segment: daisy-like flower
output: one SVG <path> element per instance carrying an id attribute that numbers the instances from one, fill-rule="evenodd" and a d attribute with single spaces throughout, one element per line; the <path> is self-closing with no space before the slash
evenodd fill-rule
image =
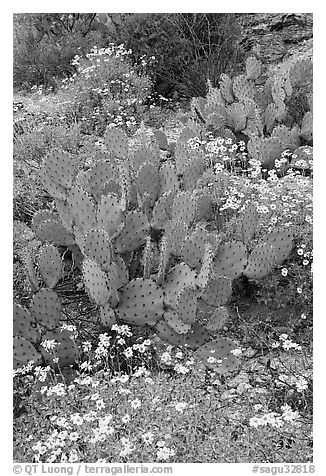
<path id="1" fill-rule="evenodd" d="M 83 421 L 83 419 L 79 413 L 74 413 L 76 414 L 71 414 L 70 417 L 71 420 L 74 424 L 79 426 L 82 425 Z"/>
<path id="2" fill-rule="evenodd" d="M 57 342 L 53 339 L 47 339 L 49 340 L 44 340 L 41 344 L 44 349 L 49 352 L 53 350 L 59 343 Z"/>
<path id="3" fill-rule="evenodd" d="M 100 399 L 96 401 L 96 406 L 97 410 L 100 410 L 105 408 L 105 403 L 103 399 Z"/>
<path id="4" fill-rule="evenodd" d="M 183 413 L 184 409 L 186 408 L 188 404 L 184 402 L 180 402 L 175 405 L 176 412 L 177 411 L 181 413 Z"/>
<path id="5" fill-rule="evenodd" d="M 77 441 L 79 437 L 79 436 L 78 432 L 73 432 L 69 434 L 69 440 L 72 441 Z"/>
<path id="6" fill-rule="evenodd" d="M 170 457 L 175 455 L 175 451 L 165 446 L 159 449 L 156 454 L 158 460 L 162 460 L 165 461 L 169 460 Z"/>
<path id="7" fill-rule="evenodd" d="M 131 420 L 130 416 L 131 415 L 127 414 L 126 415 L 121 418 L 123 419 L 121 419 L 124 424 L 126 424 L 130 422 Z"/>
<path id="8" fill-rule="evenodd" d="M 141 406 L 141 401 L 137 398 L 131 401 L 131 407 L 134 409 L 140 408 Z"/>
<path id="9" fill-rule="evenodd" d="M 148 433 L 144 433 L 141 437 L 145 443 L 146 444 L 152 444 L 154 440 L 154 436 L 152 432 L 146 432 Z"/>

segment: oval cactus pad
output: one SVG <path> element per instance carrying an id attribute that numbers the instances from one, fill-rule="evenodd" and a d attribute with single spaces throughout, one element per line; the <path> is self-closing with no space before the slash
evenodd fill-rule
<path id="1" fill-rule="evenodd" d="M 41 357 L 32 344 L 28 340 L 23 337 L 13 337 L 13 365 L 15 369 L 22 367 L 26 365 L 32 360 L 36 365 L 41 361 Z"/>
<path id="2" fill-rule="evenodd" d="M 83 244 L 83 251 L 87 258 L 93 260 L 98 263 L 103 270 L 107 270 L 111 263 L 112 247 L 110 239 L 108 234 L 104 230 L 99 229 L 89 231 L 84 235 Z"/>
<path id="3" fill-rule="evenodd" d="M 181 248 L 183 244 L 184 240 L 187 235 L 188 231 L 188 227 L 186 223 L 181 220 L 176 220 L 169 223 L 166 229 L 165 235 L 168 249 L 170 253 L 174 254 L 175 256 L 179 256 L 181 252 Z"/>
<path id="4" fill-rule="evenodd" d="M 39 255 L 38 262 L 39 270 L 42 277 L 48 288 L 53 289 L 61 278 L 62 270 L 62 261 L 59 253 L 57 249 L 52 245 L 47 245 L 42 247 Z"/>
<path id="5" fill-rule="evenodd" d="M 71 213 L 73 217 L 76 227 L 83 233 L 85 233 L 91 229 L 97 228 L 96 227 L 95 204 L 89 195 L 82 189 L 76 186 L 71 188 L 69 192 L 67 202 L 70 207 Z"/>
<path id="6" fill-rule="evenodd" d="M 212 306 L 217 307 L 226 303 L 231 296 L 232 292 L 232 285 L 230 279 L 224 276 L 217 277 L 212 277 L 208 283 L 207 287 L 201 297 L 204 302 Z"/>
<path id="7" fill-rule="evenodd" d="M 184 287 L 191 287 L 195 289 L 195 282 L 196 272 L 190 269 L 186 263 L 181 263 L 172 268 L 172 269 L 167 277 L 165 282 L 163 286 L 165 298 L 165 302 L 175 308 L 178 295 Z"/>
<path id="8" fill-rule="evenodd" d="M 293 235 L 291 231 L 285 229 L 279 229 L 264 235 L 261 240 L 262 242 L 270 244 L 273 248 L 275 253 L 276 259 L 275 264 L 279 264 L 286 259 L 289 255 L 291 251 L 293 244 Z"/>
<path id="9" fill-rule="evenodd" d="M 188 226 L 194 221 L 196 214 L 196 202 L 194 197 L 191 192 L 179 192 L 174 199 L 173 203 L 172 214 L 172 220 L 180 220 L 184 221 Z"/>
<path id="10" fill-rule="evenodd" d="M 59 358 L 57 364 L 62 368 L 72 365 L 77 361 L 78 357 L 78 353 L 76 345 L 72 339 L 72 333 L 66 330 L 56 330 L 52 331 L 45 333 L 42 339 L 43 342 L 47 340 L 54 340 L 57 344 L 51 352 L 49 352 L 41 345 L 41 352 L 47 364 L 49 365 L 53 364 L 53 358 Z"/>
<path id="11" fill-rule="evenodd" d="M 249 202 L 246 205 L 241 217 L 240 226 L 241 227 L 242 241 L 246 244 L 252 239 L 254 235 L 258 225 L 258 213 L 256 207 L 253 203 Z"/>
<path id="12" fill-rule="evenodd" d="M 13 306 L 13 336 L 19 336 L 25 338 L 31 342 L 35 343 L 39 340 L 40 335 L 38 331 L 35 326 L 35 321 L 32 317 L 28 310 L 18 304 L 14 303 Z"/>
<path id="13" fill-rule="evenodd" d="M 47 220 L 40 223 L 36 229 L 35 233 L 38 239 L 42 242 L 49 242 L 54 244 L 58 246 L 66 246 L 73 245 L 75 242 L 74 237 L 60 222 L 52 220 Z"/>
<path id="14" fill-rule="evenodd" d="M 179 191 L 179 182 L 176 170 L 173 164 L 169 162 L 165 162 L 160 168 L 159 173 L 160 191 L 160 195 L 170 191 L 175 192 Z"/>
<path id="15" fill-rule="evenodd" d="M 189 325 L 193 324 L 196 318 L 197 304 L 197 292 L 191 287 L 185 286 L 179 293 L 176 300 L 176 308 L 177 314 L 180 320 Z"/>
<path id="16" fill-rule="evenodd" d="M 206 243 L 205 248 L 205 250 L 200 271 L 196 278 L 196 283 L 199 288 L 204 289 L 205 289 L 208 284 L 209 281 L 212 273 L 212 266 L 214 255 L 213 248 L 212 250 L 212 246 L 210 243 Z"/>
<path id="17" fill-rule="evenodd" d="M 53 329 L 59 325 L 59 321 L 61 317 L 61 304 L 58 295 L 53 291 L 49 289 L 42 289 L 36 293 L 33 298 L 31 308 L 31 313 L 38 323 L 40 325 L 48 329 Z"/>
<path id="18" fill-rule="evenodd" d="M 220 374 L 222 374 L 233 371 L 238 369 L 239 365 L 239 361 L 231 352 L 238 348 L 235 343 L 229 339 L 225 338 L 219 338 L 219 339 L 209 342 L 197 349 L 196 354 L 203 362 L 207 367 L 215 371 Z"/>
<path id="19" fill-rule="evenodd" d="M 155 325 L 158 320 L 162 317 L 164 311 L 163 304 L 163 292 L 152 280 L 148 279 L 136 278 L 128 283 L 123 289 L 121 296 L 121 300 L 117 310 L 120 319 L 125 321 L 130 324 L 134 324 L 140 326 L 151 325 Z"/>
<path id="20" fill-rule="evenodd" d="M 173 346 L 178 347 L 184 345 L 184 335 L 178 333 L 170 327 L 168 323 L 165 319 L 160 319 L 156 324 L 154 328 L 153 326 L 153 331 L 164 341 L 168 343 Z"/>
<path id="21" fill-rule="evenodd" d="M 77 170 L 76 164 L 70 154 L 64 151 L 57 149 L 53 149 L 46 158 L 44 166 L 46 174 L 49 176 L 52 181 L 66 188 L 70 188 L 72 186 Z"/>
<path id="22" fill-rule="evenodd" d="M 205 246 L 208 240 L 208 233 L 203 227 L 198 227 L 192 234 L 184 239 L 181 249 L 181 256 L 182 260 L 186 262 L 189 266 L 193 268 L 197 268 L 201 264 L 205 250 Z"/>
<path id="23" fill-rule="evenodd" d="M 228 242 L 220 246 L 214 259 L 213 270 L 216 276 L 225 276 L 232 280 L 240 276 L 242 273 L 247 263 L 246 247 L 242 242 L 238 241 Z"/>
<path id="24" fill-rule="evenodd" d="M 185 334 L 190 331 L 191 327 L 191 325 L 184 322 L 180 319 L 177 312 L 173 310 L 169 310 L 164 313 L 164 318 L 165 320 L 168 324 L 176 333 L 181 334 Z"/>
<path id="25" fill-rule="evenodd" d="M 148 232 L 149 234 L 150 225 L 146 216 L 144 213 L 136 211 L 131 211 L 126 215 L 124 227 L 114 243 L 115 249 L 118 253 L 123 253 L 135 250 L 145 243 Z"/>
<path id="26" fill-rule="evenodd" d="M 208 322 L 206 325 L 207 330 L 214 333 L 215 332 L 219 330 L 224 326 L 227 321 L 229 316 L 228 309 L 224 306 L 219 306 L 219 307 L 215 309 Z"/>
<path id="27" fill-rule="evenodd" d="M 159 189 L 159 176 L 155 166 L 150 163 L 144 163 L 138 171 L 136 179 L 136 186 L 139 193 L 143 197 L 145 193 L 149 196 L 149 205 L 152 206 L 154 205 L 158 195 Z"/>
<path id="28" fill-rule="evenodd" d="M 128 153 L 128 138 L 126 134 L 123 130 L 116 128 L 107 129 L 104 135 L 104 139 L 105 145 L 108 151 L 113 154 L 116 158 L 122 159 L 126 158 Z"/>
<path id="29" fill-rule="evenodd" d="M 107 284 L 108 284 L 107 279 L 105 272 L 101 270 L 100 266 L 94 261 L 89 259 L 85 259 L 83 263 L 82 269 L 85 286 L 89 295 L 96 303 L 98 305 L 102 306 L 108 302 L 111 296 Z"/>
<path id="30" fill-rule="evenodd" d="M 254 248 L 249 257 L 247 266 L 243 273 L 246 276 L 251 279 L 258 279 L 263 277 L 267 275 L 271 271 L 274 266 L 276 262 L 276 257 L 274 247 L 267 243 L 262 244 L 258 245 Z"/>

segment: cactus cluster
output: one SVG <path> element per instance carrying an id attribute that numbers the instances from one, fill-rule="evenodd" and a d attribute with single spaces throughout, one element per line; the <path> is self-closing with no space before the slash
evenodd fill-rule
<path id="1" fill-rule="evenodd" d="M 313 121 L 312 102 L 308 100 L 310 109 L 306 112 L 300 124 L 296 124 L 291 112 L 290 105 L 298 90 L 304 90 L 307 98 L 311 97 L 312 81 L 312 61 L 308 59 L 302 59 L 281 68 L 272 74 L 265 80 L 263 74 L 264 67 L 260 61 L 253 56 L 246 59 L 245 74 L 238 75 L 231 79 L 227 74 L 221 74 L 219 88 L 213 88 L 209 81 L 207 98 L 193 98 L 192 103 L 192 116 L 199 120 L 202 130 L 205 128 L 214 131 L 215 136 L 226 138 L 231 137 L 235 143 L 238 132 L 247 136 L 249 156 L 260 161 L 263 168 L 269 170 L 274 168 L 276 159 L 280 159 L 283 151 L 288 150 L 295 155 L 302 142 L 311 146 L 313 134 Z"/>
<path id="2" fill-rule="evenodd" d="M 265 235 L 260 243 L 249 252 L 250 244 L 258 225 L 257 212 L 250 202 L 241 213 L 239 221 L 239 232 L 242 241 L 222 243 L 218 235 L 207 230 L 201 223 L 211 211 L 211 201 L 204 189 L 198 189 L 197 183 L 206 166 L 202 150 L 190 150 L 181 138 L 175 148 L 175 160 L 160 164 L 160 149 L 167 149 L 167 141 L 162 132 L 154 134 L 149 142 L 130 148 L 126 134 L 115 128 L 107 131 L 103 139 L 108 152 L 99 156 L 92 167 L 84 171 L 80 163 L 75 162 L 65 154 L 53 152 L 46 158 L 41 174 L 42 184 L 55 200 L 57 212 L 38 212 L 33 219 L 33 231 L 44 244 L 39 259 L 39 270 L 46 286 L 35 294 L 30 313 L 19 306 L 15 306 L 15 361 L 21 364 L 33 356 L 34 361 L 42 358 L 34 346 L 44 334 L 55 335 L 61 344 L 61 359 L 66 365 L 75 355 L 73 344 L 69 347 L 67 338 L 58 333 L 61 311 L 59 299 L 53 290 L 61 276 L 61 259 L 55 246 L 65 246 L 78 256 L 85 288 L 89 296 L 99 308 L 103 326 L 109 326 L 116 322 L 149 327 L 162 339 L 176 346 L 185 346 L 196 351 L 206 364 L 220 373 L 237 368 L 239 360 L 231 353 L 237 346 L 228 339 L 215 336 L 228 318 L 227 303 L 232 293 L 232 281 L 242 274 L 253 279 L 260 279 L 289 254 L 292 244 L 292 235 L 282 230 Z M 244 101 L 252 96 L 254 78 L 259 76 L 259 63 L 248 61 L 248 76 L 236 80 L 236 88 L 225 74 L 219 95 L 231 106 L 235 98 Z M 207 325 L 198 321 L 196 312 L 200 300 L 215 309 Z M 142 256 L 142 272 L 132 272 L 130 264 L 135 256 Z"/>
<path id="3" fill-rule="evenodd" d="M 39 288 L 33 297 L 29 311 L 19 304 L 14 303 L 13 310 L 13 347 L 14 369 L 18 368 L 28 364 L 29 361 L 34 361 L 35 364 L 42 363 L 53 365 L 53 357 L 51 353 L 41 346 L 42 341 L 55 339 L 58 344 L 55 352 L 58 363 L 62 367 L 73 364 L 76 360 L 77 356 L 77 352 L 72 343 L 69 332 L 60 328 L 64 320 L 62 316 L 61 303 L 57 293 L 53 290 L 58 283 L 62 276 L 62 261 L 57 249 L 52 244 L 46 244 L 40 248 L 38 260 L 38 273 L 42 281 L 46 287 Z M 44 218 L 50 217 L 44 214 Z"/>

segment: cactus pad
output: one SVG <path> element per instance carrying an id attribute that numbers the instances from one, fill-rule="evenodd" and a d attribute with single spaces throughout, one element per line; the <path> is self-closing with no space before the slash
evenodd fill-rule
<path id="1" fill-rule="evenodd" d="M 38 227 L 45 221 L 51 220 L 56 221 L 58 221 L 58 215 L 55 213 L 49 210 L 40 210 L 35 213 L 32 220 L 31 227 L 35 234 L 36 234 Z"/>
<path id="2" fill-rule="evenodd" d="M 210 279 L 212 271 L 212 266 L 214 254 L 211 243 L 207 243 L 205 244 L 205 248 L 204 255 L 202 261 L 202 265 L 199 273 L 196 278 L 196 284 L 199 288 L 204 289 L 205 289 Z"/>
<path id="3" fill-rule="evenodd" d="M 103 162 L 98 162 L 90 171 L 89 184 L 91 193 L 96 201 L 98 201 L 101 199 L 102 195 L 106 194 L 104 189 L 108 181 L 112 181 L 119 182 L 119 177 L 118 172 L 116 167 L 114 167 L 110 162 L 105 161 Z"/>
<path id="4" fill-rule="evenodd" d="M 261 239 L 262 242 L 267 244 L 272 245 L 276 258 L 274 264 L 279 264 L 286 259 L 289 255 L 291 251 L 293 244 L 293 234 L 289 230 L 285 229 L 281 229 L 268 233 L 266 233 Z"/>
<path id="5" fill-rule="evenodd" d="M 176 221 L 176 220 L 180 220 L 184 221 L 188 226 L 193 222 L 196 215 L 196 202 L 194 197 L 191 192 L 179 192 L 174 199 L 173 203 L 172 214 L 172 219 Z"/>
<path id="6" fill-rule="evenodd" d="M 39 178 L 42 185 L 45 190 L 54 198 L 61 199 L 65 200 L 67 195 L 67 189 L 58 183 L 57 183 L 51 179 L 51 178 L 48 174 L 45 167 L 44 166 L 40 169 L 39 174 Z"/>
<path id="7" fill-rule="evenodd" d="M 113 257 L 113 261 L 116 265 L 117 279 L 117 289 L 119 289 L 126 285 L 129 281 L 129 276 L 127 268 L 123 259 L 120 255 L 116 254 L 115 253 Z"/>
<path id="8" fill-rule="evenodd" d="M 156 324 L 154 328 L 153 326 L 153 331 L 164 341 L 175 347 L 181 347 L 184 343 L 184 335 L 180 334 L 179 335 L 176 331 L 171 328 L 165 319 L 160 319 Z"/>
<path id="9" fill-rule="evenodd" d="M 175 161 L 176 167 L 178 174 L 180 174 L 184 173 L 185 169 L 187 168 L 188 162 L 190 158 L 190 153 L 187 148 L 186 145 L 181 142 L 178 142 L 175 149 Z"/>
<path id="10" fill-rule="evenodd" d="M 127 214 L 125 219 L 125 223 L 124 227 L 114 243 L 115 249 L 118 253 L 123 253 L 135 250 L 145 243 L 146 238 L 149 232 L 150 226 L 147 218 L 145 214 L 141 212 L 133 211 Z"/>
<path id="11" fill-rule="evenodd" d="M 211 337 L 206 328 L 201 324 L 197 322 L 196 322 L 191 326 L 191 330 L 185 335 L 184 342 L 185 347 L 189 347 L 190 349 L 194 350 L 198 348 L 211 340 Z"/>
<path id="12" fill-rule="evenodd" d="M 251 279 L 258 279 L 267 275 L 271 271 L 273 267 L 276 262 L 276 257 L 274 249 L 271 245 L 267 243 L 263 243 L 256 246 L 252 251 L 248 259 L 248 263 L 243 273 L 246 276 Z"/>
<path id="13" fill-rule="evenodd" d="M 74 236 L 69 232 L 63 226 L 60 222 L 52 220 L 48 220 L 41 222 L 35 231 L 37 238 L 42 242 L 49 242 L 54 244 L 58 246 L 66 246 L 73 245 L 75 241 Z"/>
<path id="14" fill-rule="evenodd" d="M 83 189 L 76 187 L 72 187 L 69 192 L 67 202 L 70 207 L 71 213 L 73 217 L 76 227 L 83 233 L 85 233 L 91 229 L 95 229 L 96 227 L 95 207 L 94 203 L 89 195 Z"/>
<path id="15" fill-rule="evenodd" d="M 228 122 L 231 128 L 236 132 L 241 131 L 245 129 L 247 120 L 245 107 L 242 103 L 238 102 L 234 102 L 227 108 L 228 118 Z"/>
<path id="16" fill-rule="evenodd" d="M 32 302 L 31 308 L 31 312 L 33 316 L 39 324 L 48 329 L 53 329 L 58 326 L 61 315 L 61 304 L 58 295 L 50 289 L 43 288 L 34 295 Z"/>
<path id="17" fill-rule="evenodd" d="M 183 181 L 184 189 L 192 191 L 196 188 L 198 180 L 202 175 L 205 167 L 204 162 L 204 157 L 199 155 L 200 156 L 192 157 L 190 158 L 185 169 L 183 173 Z"/>
<path id="18" fill-rule="evenodd" d="M 38 264 L 40 273 L 45 283 L 48 288 L 53 289 L 61 278 L 62 268 L 62 261 L 59 253 L 57 249 L 52 245 L 47 245 L 42 247 L 38 260 Z"/>
<path id="19" fill-rule="evenodd" d="M 163 287 L 164 291 L 165 298 L 165 302 L 171 306 L 175 308 L 176 306 L 177 297 L 184 287 L 190 287 L 195 289 L 195 279 L 196 273 L 189 268 L 189 266 L 184 263 L 180 263 L 173 268 L 168 275 L 165 282 Z"/>
<path id="20" fill-rule="evenodd" d="M 246 203 L 246 205 L 241 217 L 240 226 L 242 238 L 243 243 L 247 244 L 253 237 L 256 231 L 258 224 L 258 213 L 255 206 L 252 202 Z"/>
<path id="21" fill-rule="evenodd" d="M 110 292 L 108 288 L 108 281 L 105 272 L 101 270 L 100 266 L 94 261 L 89 259 L 85 259 L 83 263 L 82 269 L 85 286 L 90 297 L 94 300 L 96 304 L 102 306 L 106 304 L 109 300 L 111 296 Z"/>
<path id="22" fill-rule="evenodd" d="M 168 150 L 168 143 L 167 138 L 163 131 L 156 129 L 154 129 L 153 132 L 155 138 L 158 143 L 160 149 L 166 151 L 164 150 Z"/>
<path id="23" fill-rule="evenodd" d="M 97 213 L 97 224 L 98 228 L 104 230 L 108 234 L 110 238 L 115 236 L 122 228 L 123 224 L 123 211 L 122 206 L 120 202 L 114 195 L 109 195 L 102 198 L 98 206 Z"/>
<path id="24" fill-rule="evenodd" d="M 43 341 L 48 340 L 54 340 L 58 343 L 53 350 L 52 353 L 47 351 L 44 347 L 41 347 L 41 353 L 45 360 L 48 365 L 53 365 L 53 359 L 56 358 L 58 359 L 57 365 L 61 368 L 67 367 L 72 365 L 76 363 L 78 358 L 78 352 L 76 348 L 76 345 L 71 338 L 72 334 L 66 330 L 56 330 L 52 331 L 45 333 L 42 339 Z"/>
<path id="25" fill-rule="evenodd" d="M 214 333 L 219 330 L 223 328 L 223 327 L 227 321 L 229 316 L 228 309 L 224 306 L 219 306 L 219 307 L 215 309 L 208 322 L 206 325 L 207 330 L 210 332 Z"/>
<path id="26" fill-rule="evenodd" d="M 142 147 L 133 152 L 131 159 L 132 165 L 135 171 L 137 172 L 144 163 L 151 163 L 157 170 L 157 168 L 159 164 L 159 158 L 155 152 L 154 150 L 153 150 L 149 147 Z"/>
<path id="27" fill-rule="evenodd" d="M 184 240 L 187 235 L 188 231 L 188 225 L 181 220 L 180 220 L 170 222 L 166 228 L 166 232 L 165 235 L 168 251 L 178 257 L 181 253 L 181 250 Z"/>
<path id="28" fill-rule="evenodd" d="M 138 326 L 155 325 L 157 321 L 161 319 L 164 311 L 163 304 L 163 292 L 151 279 L 146 279 L 136 278 L 128 283 L 123 289 L 120 303 L 117 309 L 118 314 L 120 319 L 130 324 L 134 324 Z"/>
<path id="29" fill-rule="evenodd" d="M 183 261 L 187 264 L 192 268 L 197 268 L 201 263 L 205 250 L 205 245 L 208 240 L 208 233 L 203 227 L 198 227 L 191 235 L 185 238 L 183 243 L 181 247 L 181 251 L 180 255 Z"/>
<path id="30" fill-rule="evenodd" d="M 180 320 L 184 323 L 190 325 L 194 323 L 196 318 L 197 302 L 197 292 L 191 287 L 185 286 L 179 293 L 176 300 L 176 308 L 177 314 Z"/>
<path id="31" fill-rule="evenodd" d="M 262 65 L 260 61 L 254 57 L 248 57 L 246 61 L 246 75 L 248 79 L 255 80 L 259 78 L 261 74 L 262 70 Z"/>
<path id="32" fill-rule="evenodd" d="M 56 149 L 51 151 L 47 157 L 46 157 L 44 165 L 46 174 L 48 175 L 53 182 L 60 185 L 65 188 L 70 188 L 72 185 L 77 171 L 76 166 L 70 154 L 58 149 Z"/>
<path id="33" fill-rule="evenodd" d="M 248 79 L 245 75 L 239 75 L 239 76 L 234 77 L 232 86 L 233 92 L 236 98 L 242 101 L 247 99 L 254 100 L 255 94 L 256 91 L 254 86 Z"/>
<path id="34" fill-rule="evenodd" d="M 169 191 L 163 194 L 156 203 L 153 209 L 151 225 L 153 228 L 160 229 L 164 229 L 167 225 L 171 217 L 173 201 L 175 196 L 175 192 Z"/>
<path id="35" fill-rule="evenodd" d="M 212 207 L 212 200 L 208 194 L 205 190 L 200 190 L 195 192 L 194 193 L 194 198 L 196 206 L 195 222 L 197 222 L 201 220 L 207 219 L 211 211 Z"/>
<path id="36" fill-rule="evenodd" d="M 189 332 L 191 328 L 191 325 L 184 322 L 179 318 L 178 313 L 173 310 L 169 310 L 164 313 L 164 318 L 165 320 L 168 324 L 176 333 L 181 334 L 185 334 Z"/>
<path id="37" fill-rule="evenodd" d="M 159 187 L 159 176 L 155 166 L 147 162 L 142 164 L 138 171 L 136 181 L 136 186 L 142 198 L 146 192 L 148 196 L 149 200 L 148 204 L 150 207 L 154 206 L 156 199 L 158 195 Z"/>
<path id="38" fill-rule="evenodd" d="M 107 305 L 102 306 L 100 312 L 100 316 L 101 324 L 106 327 L 110 328 L 117 322 L 114 310 L 113 310 L 109 304 L 105 304 Z"/>
<path id="39" fill-rule="evenodd" d="M 159 172 L 160 190 L 160 195 L 164 194 L 164 193 L 169 191 L 176 192 L 179 190 L 179 183 L 177 175 L 175 168 L 173 164 L 169 162 L 165 162 L 160 168 Z"/>
<path id="40" fill-rule="evenodd" d="M 291 151 L 295 150 L 296 148 L 300 146 L 300 140 L 299 131 L 298 131 L 294 129 L 290 129 L 283 125 L 282 125 L 275 127 L 272 133 L 272 138 L 277 138 L 280 142 L 282 151 L 281 152 L 285 150 L 285 149 L 289 149 Z"/>
<path id="41" fill-rule="evenodd" d="M 211 277 L 205 290 L 201 297 L 204 302 L 209 305 L 216 307 L 218 307 L 225 304 L 231 296 L 232 292 L 232 285 L 230 279 L 224 276 L 217 277 Z"/>
<path id="42" fill-rule="evenodd" d="M 213 270 L 216 276 L 225 276 L 232 280 L 240 276 L 242 273 L 247 263 L 246 249 L 243 243 L 238 241 L 228 242 L 220 246 L 214 259 Z"/>
<path id="43" fill-rule="evenodd" d="M 124 131 L 120 129 L 116 128 L 107 129 L 104 135 L 104 142 L 108 152 L 112 153 L 116 158 L 122 159 L 126 158 L 128 153 L 128 138 Z"/>
<path id="44" fill-rule="evenodd" d="M 238 369 L 239 365 L 238 359 L 231 353 L 233 350 L 237 349 L 237 345 L 229 339 L 225 338 L 220 338 L 206 344 L 202 346 L 196 351 L 196 355 L 200 358 L 207 367 L 211 369 L 220 374 L 222 374 L 233 371 Z"/>
<path id="45" fill-rule="evenodd" d="M 311 111 L 307 111 L 309 112 L 306 112 L 303 118 L 301 128 L 300 134 L 303 139 L 309 141 L 311 141 L 313 137 L 313 114 Z"/>
<path id="46" fill-rule="evenodd" d="M 83 252 L 88 258 L 97 262 L 104 271 L 107 271 L 111 263 L 112 247 L 109 236 L 104 230 L 100 229 L 101 230 L 95 229 L 87 232 L 84 237 L 83 244 Z"/>
<path id="47" fill-rule="evenodd" d="M 28 310 L 18 304 L 14 303 L 13 306 L 13 335 L 23 337 L 33 343 L 37 342 L 40 336 L 38 331 L 35 326 L 35 322 Z"/>
<path id="48" fill-rule="evenodd" d="M 32 344 L 28 340 L 23 337 L 13 337 L 13 365 L 15 369 L 22 367 L 26 365 L 31 361 L 33 361 L 35 365 L 41 362 L 41 357 Z"/>
<path id="49" fill-rule="evenodd" d="M 220 89 L 223 99 L 228 103 L 232 103 L 234 100 L 233 90 L 232 85 L 232 81 L 230 77 L 226 74 L 222 73 L 220 77 Z"/>

